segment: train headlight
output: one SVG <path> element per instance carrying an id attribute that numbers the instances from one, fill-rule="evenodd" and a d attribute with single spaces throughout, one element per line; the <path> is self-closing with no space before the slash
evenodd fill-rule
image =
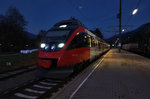
<path id="1" fill-rule="evenodd" d="M 47 47 L 46 46 L 46 44 L 45 43 L 41 43 L 40 47 L 43 48 Z"/>
<path id="2" fill-rule="evenodd" d="M 64 47 L 64 43 L 59 43 L 58 46 L 58 48 L 60 48 Z"/>

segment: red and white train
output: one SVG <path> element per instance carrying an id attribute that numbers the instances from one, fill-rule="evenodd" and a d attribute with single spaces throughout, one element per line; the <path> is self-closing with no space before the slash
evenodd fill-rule
<path id="1" fill-rule="evenodd" d="M 81 22 L 75 19 L 71 19 L 69 20 L 62 21 L 58 23 L 57 23 L 49 30 L 47 32 L 44 36 L 41 42 L 38 55 L 38 66 L 44 68 L 50 69 L 51 68 L 57 68 L 74 66 L 77 64 L 78 64 L 93 60 L 101 54 L 109 50 L 110 46 L 110 45 L 106 43 L 106 42 L 95 35 L 89 31 L 84 26 Z"/>

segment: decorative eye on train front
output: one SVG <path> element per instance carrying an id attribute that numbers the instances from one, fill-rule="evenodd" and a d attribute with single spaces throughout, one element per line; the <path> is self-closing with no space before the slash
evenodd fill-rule
<path id="1" fill-rule="evenodd" d="M 43 48 L 47 47 L 46 46 L 46 44 L 45 43 L 41 43 L 40 47 Z"/>
<path id="2" fill-rule="evenodd" d="M 59 43 L 58 46 L 58 48 L 60 48 L 64 47 L 64 43 Z"/>
<path id="3" fill-rule="evenodd" d="M 55 51 L 54 50 L 56 49 L 56 45 L 54 44 L 51 46 L 51 50 Z"/>
<path id="4" fill-rule="evenodd" d="M 46 44 L 45 49 L 45 50 L 49 50 L 49 44 Z"/>

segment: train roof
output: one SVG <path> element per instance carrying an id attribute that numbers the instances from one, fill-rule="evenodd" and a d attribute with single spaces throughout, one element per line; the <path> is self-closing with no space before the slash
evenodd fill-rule
<path id="1" fill-rule="evenodd" d="M 76 19 L 71 17 L 69 20 L 64 20 L 57 23 L 53 25 L 53 27 L 49 30 L 58 29 L 74 29 L 79 27 L 80 26 L 87 28 L 83 25 L 85 24 L 82 24 L 82 22 Z"/>
<path id="2" fill-rule="evenodd" d="M 57 26 L 65 25 L 72 26 L 81 26 L 85 27 L 83 23 L 82 25 L 82 22 L 76 19 L 71 17 L 69 20 L 64 20 L 59 22 L 54 25 L 54 27 Z"/>
<path id="3" fill-rule="evenodd" d="M 105 42 L 105 41 L 93 33 L 91 31 L 87 30 L 87 33 L 91 36 L 101 41 L 101 42 Z"/>

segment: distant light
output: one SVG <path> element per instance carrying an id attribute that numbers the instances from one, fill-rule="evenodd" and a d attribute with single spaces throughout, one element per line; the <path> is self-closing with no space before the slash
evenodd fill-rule
<path id="1" fill-rule="evenodd" d="M 132 15 L 135 15 L 137 13 L 138 9 L 139 8 L 137 8 L 133 10 Z"/>
<path id="2" fill-rule="evenodd" d="M 2 46 L 1 42 L 0 45 L 1 46 Z"/>
<path id="3" fill-rule="evenodd" d="M 58 27 L 63 28 L 67 27 L 67 25 L 61 25 Z"/>
<path id="4" fill-rule="evenodd" d="M 78 35 L 79 35 L 79 33 L 75 34 Z"/>
<path id="5" fill-rule="evenodd" d="M 116 45 L 112 44 L 113 47 Z"/>
<path id="6" fill-rule="evenodd" d="M 40 47 L 43 48 L 47 45 L 45 43 L 41 43 Z"/>
<path id="7" fill-rule="evenodd" d="M 28 45 L 25 46 L 28 47 Z"/>
<path id="8" fill-rule="evenodd" d="M 80 4 L 79 9 L 83 8 Z"/>
<path id="9" fill-rule="evenodd" d="M 64 43 L 60 43 L 59 45 L 58 43 L 58 48 L 62 48 L 64 45 Z"/>
<path id="10" fill-rule="evenodd" d="M 122 29 L 122 33 L 123 32 L 126 30 Z"/>
<path id="11" fill-rule="evenodd" d="M 118 47 L 121 47 L 121 43 L 120 44 L 119 42 Z"/>

